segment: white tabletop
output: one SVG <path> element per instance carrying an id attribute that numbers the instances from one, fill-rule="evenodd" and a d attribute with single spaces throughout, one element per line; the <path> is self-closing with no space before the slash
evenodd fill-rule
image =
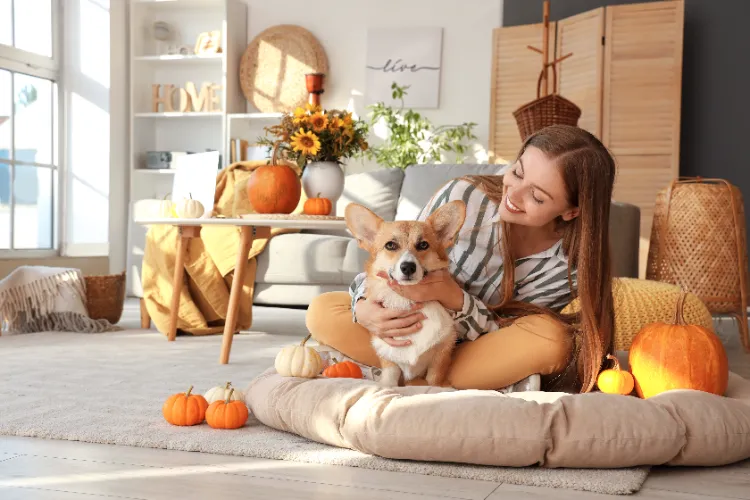
<path id="1" fill-rule="evenodd" d="M 335 230 L 346 229 L 346 224 L 344 220 L 319 219 L 281 219 L 267 218 L 262 216 L 256 217 L 248 215 L 241 218 L 153 218 L 134 219 L 137 224 L 146 225 L 200 226 L 219 225 L 246 226 L 284 228 L 327 230 Z"/>

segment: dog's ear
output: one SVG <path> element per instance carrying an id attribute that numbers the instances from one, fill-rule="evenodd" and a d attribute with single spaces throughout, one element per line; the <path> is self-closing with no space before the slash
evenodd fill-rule
<path id="1" fill-rule="evenodd" d="M 460 200 L 454 200 L 440 207 L 427 218 L 427 223 L 431 226 L 437 237 L 441 245 L 447 248 L 453 245 L 455 238 L 464 222 L 466 214 L 466 207 L 464 202 Z"/>
<path id="2" fill-rule="evenodd" d="M 363 206 L 355 203 L 349 203 L 345 210 L 345 218 L 347 226 L 350 231 L 359 242 L 360 247 L 367 249 L 372 246 L 381 224 L 383 223 L 383 219 L 378 216 L 370 210 Z"/>

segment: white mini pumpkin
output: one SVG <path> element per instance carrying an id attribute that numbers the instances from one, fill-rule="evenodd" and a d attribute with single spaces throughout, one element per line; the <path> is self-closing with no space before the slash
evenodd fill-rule
<path id="1" fill-rule="evenodd" d="M 209 405 L 216 401 L 225 401 L 228 396 L 231 401 L 239 400 L 240 401 L 244 401 L 244 394 L 238 389 L 231 386 L 231 382 L 227 382 L 224 386 L 216 386 L 207 391 L 204 396 Z"/>
<path id="2" fill-rule="evenodd" d="M 306 347 L 305 344 L 311 337 L 309 334 L 299 345 L 292 345 L 284 347 L 277 355 L 275 359 L 275 369 L 281 375 L 287 377 L 293 377 L 314 378 L 319 375 L 323 366 L 323 362 L 320 356 L 316 350 L 310 347 Z"/>
<path id="3" fill-rule="evenodd" d="M 190 198 L 183 199 L 175 203 L 175 212 L 179 218 L 200 218 L 205 212 L 204 207 L 200 201 Z"/>

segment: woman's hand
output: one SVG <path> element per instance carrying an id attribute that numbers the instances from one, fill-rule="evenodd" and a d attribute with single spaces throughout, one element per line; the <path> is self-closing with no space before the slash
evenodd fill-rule
<path id="1" fill-rule="evenodd" d="M 399 340 L 392 338 L 410 335 L 419 331 L 422 327 L 421 321 L 426 318 L 419 310 L 422 304 L 416 304 L 409 310 L 398 310 L 385 308 L 379 303 L 366 299 L 357 301 L 355 308 L 357 322 L 361 324 L 373 334 L 379 337 L 390 346 L 399 347 L 410 345 L 412 341 L 406 340 Z"/>
<path id="2" fill-rule="evenodd" d="M 444 308 L 454 311 L 458 311 L 462 310 L 464 301 L 463 291 L 451 274 L 447 269 L 430 272 L 427 277 L 423 279 L 418 283 L 413 285 L 400 285 L 395 281 L 390 279 L 387 274 L 381 272 L 377 275 L 387 280 L 390 288 L 402 296 L 418 303 L 433 301 L 439 301 Z"/>

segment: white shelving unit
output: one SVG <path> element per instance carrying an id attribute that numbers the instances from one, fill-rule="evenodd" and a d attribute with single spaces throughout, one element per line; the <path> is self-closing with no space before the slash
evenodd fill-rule
<path id="1" fill-rule="evenodd" d="M 217 149 L 222 154 L 222 167 L 227 165 L 230 138 L 228 124 L 238 120 L 229 120 L 229 116 L 242 115 L 248 113 L 248 104 L 241 90 L 238 74 L 241 57 L 248 43 L 247 21 L 248 17 L 246 4 L 240 0 L 130 0 L 130 138 L 129 226 L 128 231 L 128 290 L 130 295 L 141 295 L 141 266 L 145 242 L 146 228 L 133 222 L 133 206 L 136 201 L 144 199 L 160 199 L 172 191 L 173 171 L 169 169 L 150 170 L 145 168 L 147 151 L 179 151 L 200 152 Z M 193 82 L 199 92 L 203 82 L 221 85 L 219 111 L 209 112 L 153 112 L 152 107 L 152 84 L 172 84 L 177 88 L 183 88 L 187 82 Z M 194 46 L 199 33 L 222 30 L 222 53 L 201 55 L 171 55 L 166 53 L 168 45 Z M 167 22 L 174 33 L 173 40 L 162 42 L 153 38 L 153 24 L 158 21 Z M 248 121 L 255 119 L 247 115 Z"/>

